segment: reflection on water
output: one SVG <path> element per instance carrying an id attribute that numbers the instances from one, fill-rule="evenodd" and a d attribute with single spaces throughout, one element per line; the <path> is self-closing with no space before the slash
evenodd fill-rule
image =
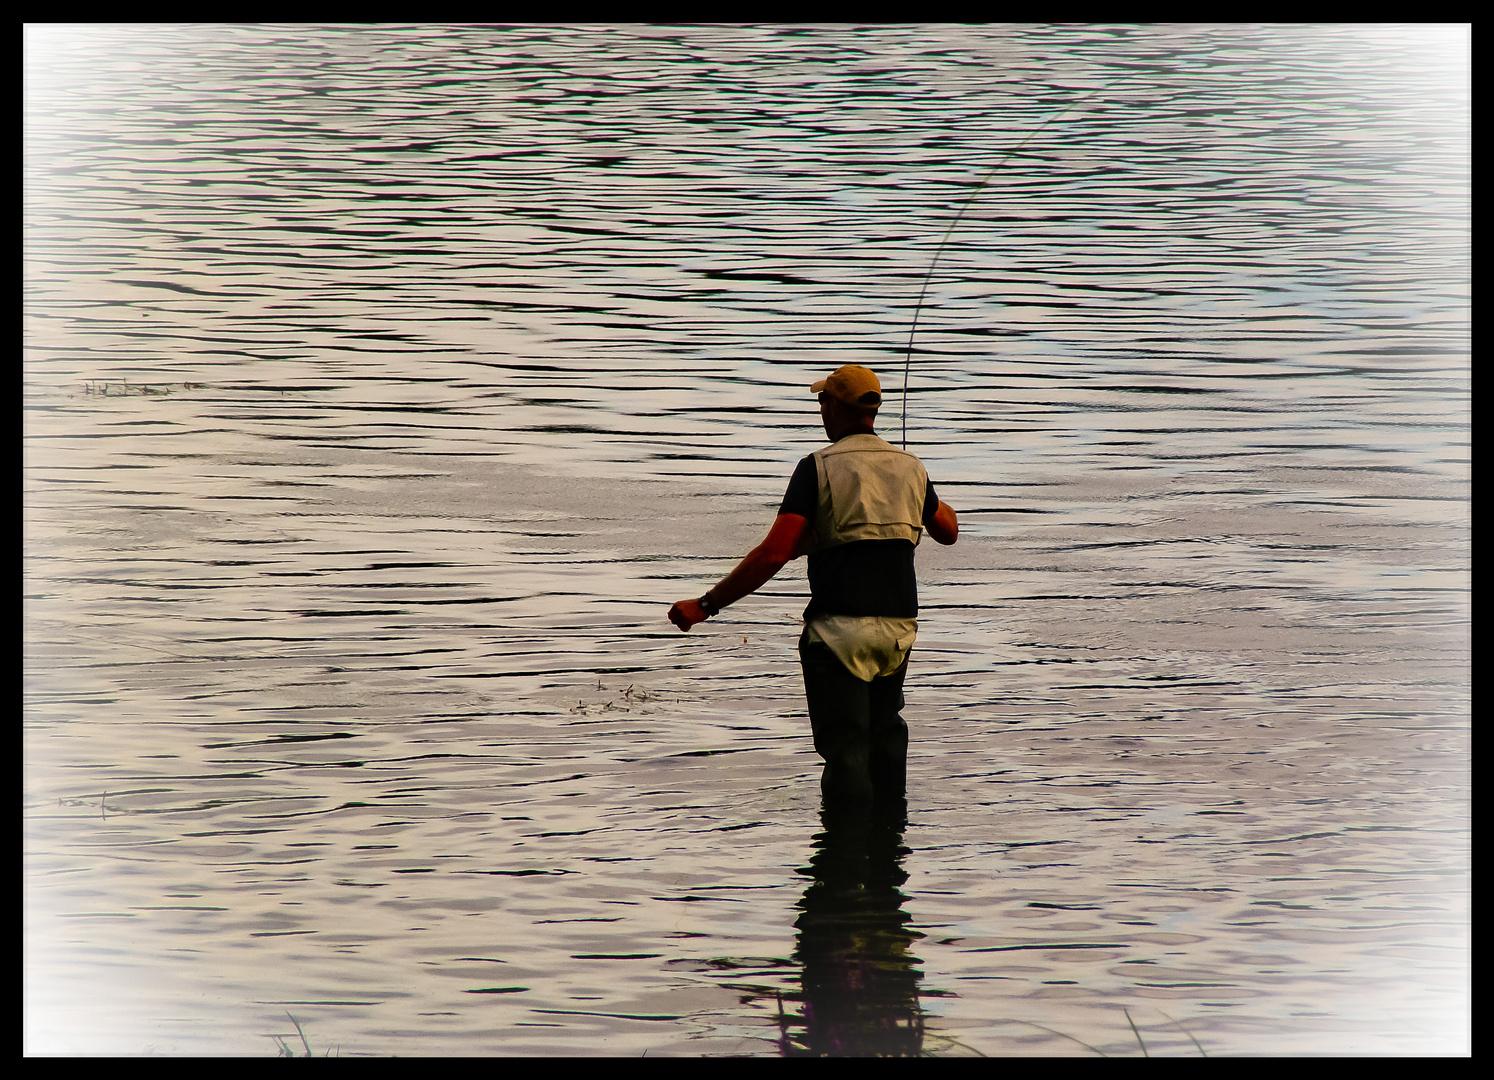
<path id="1" fill-rule="evenodd" d="M 798 941 L 794 958 L 802 966 L 801 987 L 802 1017 L 797 1025 L 786 1021 L 781 1050 L 787 1056 L 827 1056 L 892 1057 L 921 1056 L 925 1024 L 919 1001 L 919 959 L 911 953 L 912 943 L 923 935 L 910 928 L 905 895 L 899 890 L 909 877 L 900 864 L 910 850 L 902 845 L 906 813 L 884 811 L 877 817 L 827 808 L 822 814 L 823 831 L 815 836 L 815 853 L 801 873 L 812 880 L 799 904 Z"/>

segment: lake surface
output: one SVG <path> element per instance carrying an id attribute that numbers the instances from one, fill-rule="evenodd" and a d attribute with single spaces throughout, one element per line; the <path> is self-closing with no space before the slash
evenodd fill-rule
<path id="1" fill-rule="evenodd" d="M 25 1051 L 32 1054 L 765 1055 L 812 1053 L 1222 1055 L 1468 1053 L 1470 1014 L 1470 30 L 1455 26 L 126 26 L 28 26 L 25 63 L 24 678 Z M 796 460 L 824 442 L 809 383 L 848 361 L 878 370 L 889 394 L 879 430 L 917 451 L 963 527 L 958 546 L 919 548 L 922 614 L 909 680 L 909 814 L 904 824 L 823 823 L 795 648 L 807 588 L 801 564 L 687 636 L 665 621 L 670 602 L 705 591 L 765 534 Z"/>

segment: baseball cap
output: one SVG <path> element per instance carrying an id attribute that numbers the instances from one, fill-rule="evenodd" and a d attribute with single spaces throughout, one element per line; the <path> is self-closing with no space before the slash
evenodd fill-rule
<path id="1" fill-rule="evenodd" d="M 825 392 L 845 404 L 860 408 L 875 408 L 880 406 L 882 399 L 879 381 L 873 372 L 863 366 L 851 364 L 839 368 L 827 378 L 816 382 L 810 388 L 812 393 Z"/>

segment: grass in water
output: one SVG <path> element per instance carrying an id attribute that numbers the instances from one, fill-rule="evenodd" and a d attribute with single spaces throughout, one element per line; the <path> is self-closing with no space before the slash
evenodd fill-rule
<path id="1" fill-rule="evenodd" d="M 1161 1015 L 1186 1035 L 1193 1043 L 1202 1057 L 1208 1057 L 1202 1046 L 1195 1037 L 1194 1037 L 1178 1022 L 1165 1013 L 1161 1013 Z"/>
<path id="2" fill-rule="evenodd" d="M 85 396 L 95 395 L 106 396 L 128 396 L 132 395 L 149 396 L 170 395 L 176 387 L 188 391 L 204 388 L 204 384 L 186 382 L 179 384 L 131 384 L 126 380 L 116 382 L 91 380 L 84 383 L 83 392 Z"/>
<path id="3" fill-rule="evenodd" d="M 270 1037 L 276 1041 L 278 1048 L 278 1057 L 314 1057 L 301 1025 L 287 1010 L 286 1014 L 296 1029 L 305 1053 L 298 1054 L 286 1040 L 287 1036 L 275 1034 Z M 323 1056 L 331 1056 L 331 1051 L 326 1051 Z"/>
<path id="4" fill-rule="evenodd" d="M 1039 1029 L 1053 1035 L 1073 1042 L 1102 1057 L 1110 1057 L 1103 1050 L 1071 1035 L 1032 1021 L 1013 1019 L 1008 1019 L 1000 1022 L 1021 1024 Z M 1149 1058 L 1150 1054 L 1138 1029 L 1128 1010 L 1123 1005 L 1122 1010 L 1137 1042 L 1143 1056 Z M 1165 1013 L 1160 1014 L 1190 1039 L 1201 1056 L 1208 1057 L 1200 1042 L 1177 1021 Z M 945 1041 L 982 1055 L 987 1056 L 974 1048 L 958 1042 L 946 1036 L 938 1036 Z"/>
<path id="5" fill-rule="evenodd" d="M 1145 1044 L 1140 1035 L 1128 1011 L 1123 1006 L 1123 1012 L 1139 1044 L 1144 1057 L 1149 1057 Z"/>
<path id="6" fill-rule="evenodd" d="M 298 1053 L 285 1036 L 278 1034 L 270 1036 L 277 1043 L 279 1057 L 315 1057 L 301 1025 L 287 1010 L 285 1014 L 294 1026 L 304 1052 Z M 1110 1057 L 1104 1051 L 1071 1035 L 1032 1021 L 1009 1019 L 1003 1022 L 1023 1024 L 1073 1042 L 1102 1057 Z M 931 1033 L 930 1038 L 950 1046 L 956 1046 L 982 1057 L 988 1056 L 977 1048 L 945 1035 L 935 1035 Z M 1128 1010 L 1123 1005 L 1122 1010 L 1144 1057 L 1150 1057 L 1147 1047 Z M 1160 1014 L 1190 1039 L 1202 1057 L 1208 1056 L 1203 1047 L 1193 1035 L 1177 1021 L 1165 1013 Z M 920 1056 L 932 1057 L 939 1056 L 931 1049 L 925 1048 Z M 330 1050 L 322 1056 L 332 1056 Z"/>

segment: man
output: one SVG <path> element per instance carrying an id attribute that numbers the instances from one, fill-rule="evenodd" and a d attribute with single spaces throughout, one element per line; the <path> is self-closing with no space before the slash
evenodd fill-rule
<path id="1" fill-rule="evenodd" d="M 875 436 L 873 425 L 882 400 L 878 378 L 865 367 L 848 364 L 809 388 L 819 395 L 820 413 L 830 445 L 800 460 L 769 535 L 724 579 L 699 598 L 674 603 L 669 619 L 683 632 L 761 586 L 791 560 L 807 553 L 811 596 L 799 649 L 816 751 L 825 759 L 821 785 L 827 804 L 900 806 L 904 797 L 907 727 L 901 716 L 908 657 L 916 635 L 917 600 L 913 550 L 925 529 L 939 544 L 955 544 L 959 532 L 955 511 L 939 500 L 920 460 Z"/>

